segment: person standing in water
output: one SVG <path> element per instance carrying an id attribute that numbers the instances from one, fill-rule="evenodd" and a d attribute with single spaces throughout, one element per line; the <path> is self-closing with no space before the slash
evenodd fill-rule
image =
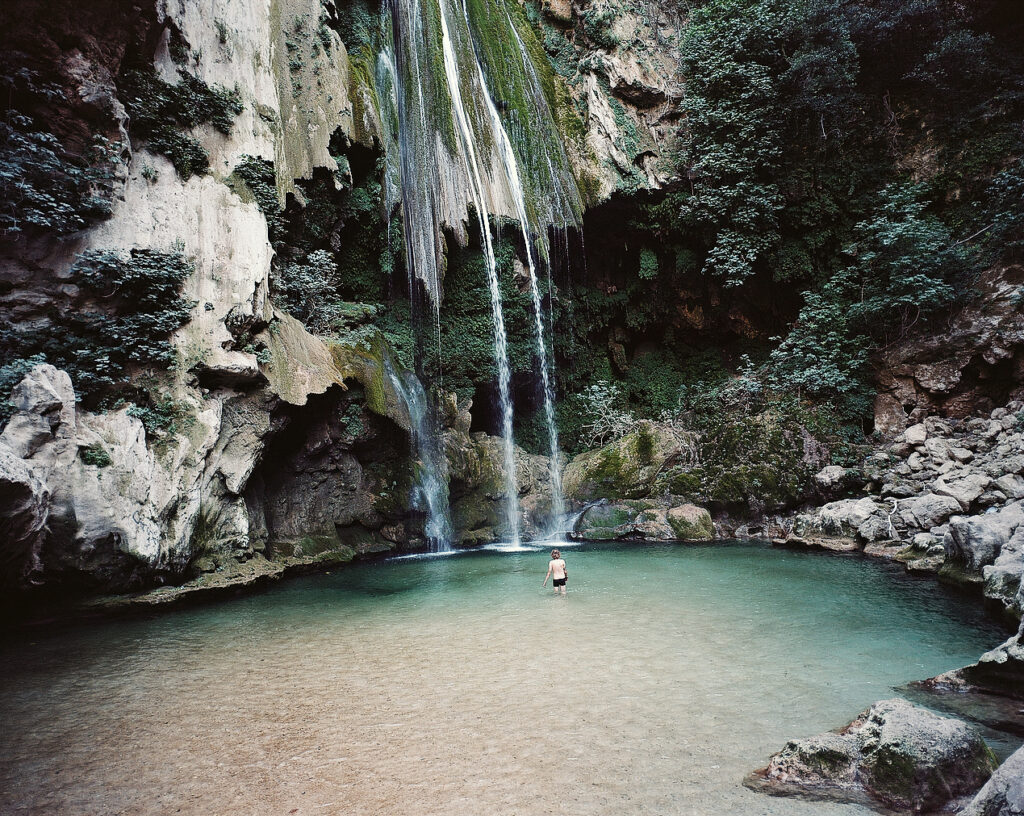
<path id="1" fill-rule="evenodd" d="M 553 581 L 553 587 L 556 593 L 566 594 L 567 571 L 565 562 L 561 557 L 560 551 L 556 549 L 551 551 L 551 559 L 549 563 L 548 570 L 542 583 L 542 587 L 546 585 L 548 577 L 551 576 Z"/>

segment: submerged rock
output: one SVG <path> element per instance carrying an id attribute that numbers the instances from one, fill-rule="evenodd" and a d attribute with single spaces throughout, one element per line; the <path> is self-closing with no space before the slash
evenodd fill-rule
<path id="1" fill-rule="evenodd" d="M 976 730 L 961 721 L 937 715 L 904 700 L 896 698 L 875 703 L 842 730 L 791 742 L 770 759 L 768 767 L 748 778 L 748 785 L 775 795 L 800 795 L 859 802 L 872 801 L 891 808 L 916 812 L 936 810 L 954 798 L 972 793 L 986 781 L 996 765 L 994 756 Z"/>

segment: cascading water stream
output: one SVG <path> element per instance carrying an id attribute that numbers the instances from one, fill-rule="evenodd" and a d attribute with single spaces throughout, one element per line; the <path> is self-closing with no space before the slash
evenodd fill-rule
<path id="1" fill-rule="evenodd" d="M 413 507 L 426 513 L 424 532 L 432 552 L 451 552 L 452 529 L 450 517 L 446 462 L 441 435 L 438 431 L 438 424 L 420 380 L 411 372 L 404 371 L 399 374 L 385 355 L 383 366 L 386 376 L 407 407 L 410 423 L 410 440 L 414 463 Z"/>
<path id="2" fill-rule="evenodd" d="M 554 410 L 554 394 L 544 334 L 542 302 L 539 291 L 529 222 L 519 166 L 509 138 L 491 96 L 486 94 L 485 103 L 497 141 L 497 148 L 508 182 L 523 236 L 535 323 L 535 337 L 543 390 L 543 401 L 550 448 L 550 473 L 552 497 L 551 517 L 553 528 L 557 528 L 565 512 L 564 498 L 562 489 L 557 425 Z M 482 69 L 477 60 L 480 83 L 486 87 Z M 468 13 L 464 1 L 462 7 L 468 25 Z M 523 46 L 516 32 L 516 38 L 521 50 Z M 509 26 L 515 31 L 510 19 Z"/>
<path id="3" fill-rule="evenodd" d="M 549 260 L 548 227 L 577 225 L 581 203 L 549 102 L 520 33 L 504 7 L 480 24 L 507 27 L 505 59 L 478 54 L 467 4 L 461 1 L 461 16 L 454 6 L 458 0 L 389 0 L 386 38 L 392 58 L 378 62 L 376 88 L 378 98 L 394 98 L 407 264 L 415 319 L 417 292 L 431 300 L 439 353 L 442 358 L 439 315 L 447 228 L 460 240 L 466 240 L 466 213 L 473 209 L 478 224 L 491 302 L 507 535 L 514 547 L 519 544 L 521 523 L 517 489 L 509 351 L 490 216 L 515 218 L 521 226 L 534 313 L 533 327 L 543 395 L 544 417 L 551 454 L 552 524 L 556 532 L 564 513 L 551 355 L 546 333 L 537 267 Z M 520 102 L 504 123 L 487 83 L 482 59 L 490 60 L 498 81 L 495 94 L 511 81 Z M 521 149 L 515 153 L 512 136 Z"/>
<path id="4" fill-rule="evenodd" d="M 472 201 L 477 214 L 487 269 L 491 300 L 495 342 L 495 358 L 498 371 L 499 405 L 502 434 L 503 463 L 505 480 L 507 522 L 511 544 L 518 547 L 520 540 L 519 504 L 512 424 L 512 406 L 510 390 L 511 370 L 508 358 L 507 342 L 496 263 L 484 199 L 484 190 L 472 132 L 462 99 L 454 50 L 452 44 L 444 0 L 439 1 L 445 75 L 461 142 L 469 171 Z"/>

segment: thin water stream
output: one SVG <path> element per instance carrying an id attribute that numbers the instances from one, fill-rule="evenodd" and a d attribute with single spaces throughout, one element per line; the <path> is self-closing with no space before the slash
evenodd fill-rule
<path id="1" fill-rule="evenodd" d="M 286 583 L 260 595 L 154 617 L 8 637 L 0 646 L 0 810 L 4 814 L 387 814 L 393 816 L 444 814 L 685 814 L 689 816 L 829 816 L 869 814 L 863 807 L 764 797 L 741 786 L 742 777 L 790 739 L 837 727 L 901 684 L 967 663 L 1005 635 L 959 595 L 873 562 L 752 546 L 593 546 L 567 551 L 569 595 L 559 598 L 540 588 L 548 558 L 546 551 L 510 554 L 490 552 L 369 564 Z"/>

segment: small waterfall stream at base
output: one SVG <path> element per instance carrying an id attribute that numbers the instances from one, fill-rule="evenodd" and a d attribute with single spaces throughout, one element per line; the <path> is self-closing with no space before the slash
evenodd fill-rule
<path id="1" fill-rule="evenodd" d="M 420 381 L 411 371 L 397 372 L 389 359 L 385 356 L 384 363 L 385 374 L 407 407 L 410 424 L 410 443 L 412 448 L 414 475 L 412 506 L 426 514 L 424 533 L 432 552 L 447 552 L 451 551 L 452 529 L 450 517 L 446 462 L 437 420 Z"/>

